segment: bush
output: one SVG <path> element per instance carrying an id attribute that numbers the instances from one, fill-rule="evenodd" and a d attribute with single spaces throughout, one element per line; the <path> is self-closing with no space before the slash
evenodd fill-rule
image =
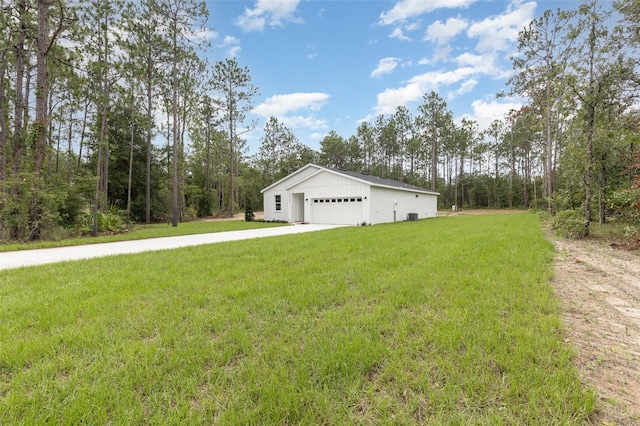
<path id="1" fill-rule="evenodd" d="M 98 232 L 120 233 L 126 231 L 127 227 L 124 221 L 124 216 L 122 211 L 118 209 L 114 206 L 111 206 L 107 212 L 98 212 Z"/>
<path id="2" fill-rule="evenodd" d="M 124 212 L 118 209 L 115 206 L 111 206 L 107 212 L 98 212 L 97 222 L 98 228 L 98 233 L 123 233 L 128 230 L 128 226 L 125 221 Z M 91 212 L 87 211 L 83 211 L 79 216 L 77 221 L 72 231 L 78 236 L 87 235 L 91 234 L 93 227 L 93 216 Z"/>
<path id="3" fill-rule="evenodd" d="M 640 189 L 621 189 L 612 193 L 607 199 L 607 208 L 613 213 L 620 216 L 623 220 L 634 223 L 640 221 Z"/>
<path id="4" fill-rule="evenodd" d="M 583 215 L 580 211 L 572 210 L 564 210 L 556 214 L 552 220 L 552 227 L 561 237 L 578 239 L 586 237 L 588 234 L 588 224 Z"/>

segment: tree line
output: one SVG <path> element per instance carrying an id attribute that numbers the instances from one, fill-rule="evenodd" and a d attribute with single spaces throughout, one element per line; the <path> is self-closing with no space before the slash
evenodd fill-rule
<path id="1" fill-rule="evenodd" d="M 457 120 L 439 93 L 426 93 L 414 113 L 402 105 L 393 112 L 359 124 L 355 134 L 345 138 L 332 130 L 321 142 L 319 152 L 307 147 L 275 116 L 265 122 L 258 152 L 250 156 L 244 136 L 258 125 L 247 118 L 259 89 L 252 84 L 250 71 L 231 58 L 210 65 L 205 58 L 208 48 L 205 26 L 208 14 L 205 2 L 194 0 L 148 0 L 128 1 L 0 0 L 0 240 L 30 240 L 55 238 L 74 233 L 98 234 L 127 222 L 167 221 L 176 227 L 180 221 L 215 215 L 232 215 L 245 208 L 262 208 L 261 189 L 310 162 L 398 180 L 440 192 L 440 208 L 463 207 L 534 208 L 555 212 L 575 209 L 587 224 L 615 213 L 633 221 L 640 216 L 638 137 L 640 118 L 637 108 L 640 1 L 584 2 L 574 10 L 547 11 L 519 33 L 516 55 L 512 58 L 514 71 L 503 92 L 526 99 L 526 105 L 481 130 L 474 120 Z"/>

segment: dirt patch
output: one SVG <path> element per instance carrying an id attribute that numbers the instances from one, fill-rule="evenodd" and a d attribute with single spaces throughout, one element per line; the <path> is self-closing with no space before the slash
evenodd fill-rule
<path id="1" fill-rule="evenodd" d="M 640 425 L 640 255 L 636 252 L 619 250 L 604 243 L 587 240 L 567 240 L 555 238 L 549 234 L 549 239 L 557 246 L 557 254 L 554 262 L 555 276 L 552 282 L 560 300 L 567 342 L 575 349 L 575 363 L 584 384 L 596 390 L 599 399 L 598 410 L 594 419 L 596 424 Z"/>
<path id="2" fill-rule="evenodd" d="M 244 220 L 245 218 L 245 213 L 238 213 L 233 216 L 217 217 L 210 217 L 202 220 L 207 221 L 223 221 Z M 264 219 L 264 213 L 262 212 L 254 212 L 254 219 Z"/>

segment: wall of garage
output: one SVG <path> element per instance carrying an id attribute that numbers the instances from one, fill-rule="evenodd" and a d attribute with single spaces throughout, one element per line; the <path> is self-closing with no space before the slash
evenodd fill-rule
<path id="1" fill-rule="evenodd" d="M 368 210 L 365 198 L 369 196 L 369 185 L 329 172 L 322 172 L 288 189 L 289 193 L 303 193 L 305 202 L 304 209 L 305 222 L 324 224 L 351 224 L 355 225 L 367 221 L 366 215 Z"/>
<path id="2" fill-rule="evenodd" d="M 430 217 L 435 217 L 437 212 L 437 196 L 433 195 L 415 192 L 395 190 L 386 188 L 375 187 L 371 187 L 370 220 L 371 224 L 385 223 L 394 221 L 394 210 L 395 212 L 395 221 L 402 221 L 406 220 L 409 213 L 417 213 L 419 219 Z"/>

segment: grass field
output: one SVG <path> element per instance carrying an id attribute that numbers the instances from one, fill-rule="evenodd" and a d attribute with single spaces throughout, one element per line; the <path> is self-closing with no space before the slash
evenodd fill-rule
<path id="1" fill-rule="evenodd" d="M 0 424 L 460 424 L 582 424 L 588 420 L 597 399 L 591 390 L 582 388 L 572 364 L 572 352 L 565 344 L 556 300 L 549 284 L 553 247 L 542 235 L 536 215 L 526 214 L 449 217 L 228 243 L 6 271 L 0 274 Z"/>
<path id="2" fill-rule="evenodd" d="M 42 241 L 26 243 L 12 243 L 0 244 L 0 252 L 46 248 L 83 245 L 110 242 L 135 240 L 153 238 L 220 232 L 250 229 L 262 227 L 284 226 L 286 224 L 281 223 L 263 222 L 247 222 L 243 220 L 232 220 L 228 221 L 204 221 L 184 222 L 175 227 L 165 224 L 137 225 L 131 230 L 124 233 L 109 235 L 102 235 L 95 237 L 88 236 L 54 241 Z"/>

